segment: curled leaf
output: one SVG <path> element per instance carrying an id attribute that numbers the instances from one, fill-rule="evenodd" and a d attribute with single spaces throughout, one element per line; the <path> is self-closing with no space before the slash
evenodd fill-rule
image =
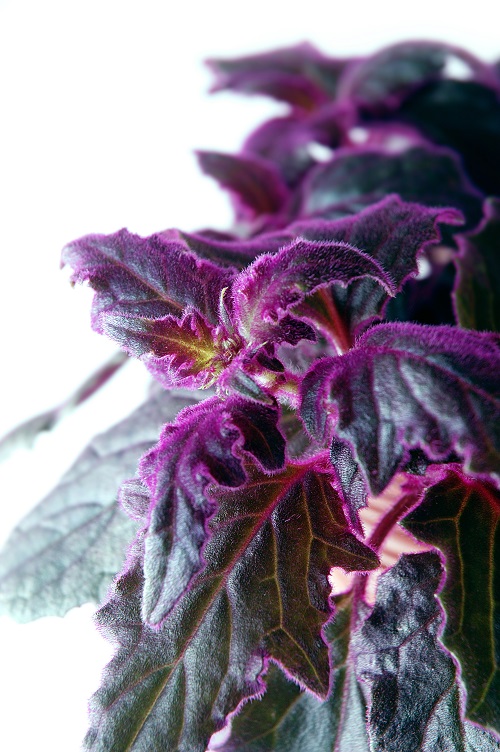
<path id="1" fill-rule="evenodd" d="M 450 327 L 428 327 L 410 324 L 380 324 L 371 328 L 358 340 L 354 349 L 341 357 L 319 360 L 302 382 L 302 416 L 310 433 L 326 440 L 335 433 L 340 439 L 349 443 L 373 494 L 380 494 L 397 471 L 409 462 L 411 449 L 420 448 L 431 461 L 446 461 L 454 452 L 463 457 L 468 470 L 477 474 L 498 472 L 500 447 L 500 396 L 498 376 L 500 369 L 500 340 L 495 334 L 471 332 Z"/>

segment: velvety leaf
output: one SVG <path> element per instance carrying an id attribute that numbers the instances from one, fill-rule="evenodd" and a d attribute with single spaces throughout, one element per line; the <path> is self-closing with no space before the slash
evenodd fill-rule
<path id="1" fill-rule="evenodd" d="M 245 341 L 251 345 L 261 344 L 267 341 L 291 341 L 287 328 L 291 325 L 289 313 L 291 309 L 301 303 L 306 296 L 335 282 L 344 286 L 359 278 L 369 276 L 383 286 L 388 293 L 392 294 L 394 288 L 390 277 L 371 256 L 344 242 L 336 240 L 334 236 L 327 240 L 312 242 L 299 238 L 273 255 L 263 254 L 235 279 L 232 290 L 236 326 Z"/>
<path id="2" fill-rule="evenodd" d="M 310 152 L 309 145 L 314 138 L 311 133 L 310 121 L 294 114 L 289 116 L 276 118 L 267 121 L 251 134 L 246 140 L 243 146 L 243 154 L 257 155 L 276 165 L 286 185 L 292 187 L 296 186 L 305 173 L 316 163 Z"/>
<path id="3" fill-rule="evenodd" d="M 446 580 L 440 597 L 446 612 L 446 623 L 443 637 L 445 645 L 459 658 L 467 694 L 467 715 L 473 720 L 500 730 L 500 492 L 491 485 L 466 476 L 459 469 L 450 467 L 447 472 L 435 472 L 433 485 L 425 492 L 422 502 L 404 521 L 404 526 L 420 540 L 438 547 L 446 557 Z"/>
<path id="4" fill-rule="evenodd" d="M 223 368 L 224 363 L 217 345 L 217 333 L 196 310 L 188 309 L 180 320 L 171 315 L 161 318 L 149 318 L 108 314 L 103 323 L 103 333 L 118 342 L 131 354 L 139 357 L 154 376 L 164 387 L 204 388 L 212 383 Z"/>
<path id="5" fill-rule="evenodd" d="M 490 68 L 469 53 L 459 48 L 437 42 L 415 42 L 407 41 L 386 48 L 353 66 L 342 82 L 342 97 L 351 99 L 365 110 L 379 114 L 396 108 L 408 96 L 424 85 L 453 75 L 453 66 L 485 80 L 493 80 Z"/>
<path id="6" fill-rule="evenodd" d="M 461 326 L 472 329 L 500 331 L 500 199 L 491 199 L 485 203 L 485 218 L 475 233 L 456 235 L 460 253 L 456 258 L 457 276 L 454 294 L 454 300 L 458 320 Z"/>
<path id="7" fill-rule="evenodd" d="M 219 265 L 242 269 L 254 260 L 261 252 L 275 252 L 291 239 L 286 230 L 282 232 L 269 233 L 246 239 L 208 236 L 200 233 L 186 233 L 176 230 L 169 230 L 161 234 L 167 238 L 179 238 L 194 253 L 198 256 L 215 262 Z"/>
<path id="8" fill-rule="evenodd" d="M 328 573 L 334 565 L 350 570 L 367 570 L 377 566 L 377 556 L 351 533 L 339 499 L 330 483 L 330 475 L 317 468 L 317 463 L 293 464 L 273 477 L 255 468 L 248 467 L 249 482 L 240 488 L 230 491 L 213 485 L 211 492 L 218 509 L 210 520 L 211 537 L 202 551 L 206 566 L 194 578 L 188 591 L 178 600 L 156 632 L 140 623 L 140 573 L 134 568 L 117 581 L 114 598 L 100 611 L 99 624 L 121 647 L 103 675 L 103 685 L 91 701 L 92 727 L 87 738 L 87 749 L 107 751 L 113 744 L 119 749 L 157 751 L 204 752 L 210 736 L 224 725 L 226 717 L 242 701 L 263 692 L 262 674 L 266 655 L 278 662 L 303 685 L 319 695 L 327 694 L 330 670 L 327 646 L 320 631 L 330 615 Z"/>
<path id="9" fill-rule="evenodd" d="M 460 214 L 452 209 L 432 209 L 419 205 L 402 202 L 397 196 L 391 196 L 351 217 L 332 221 L 318 219 L 294 223 L 289 229 L 310 241 L 322 241 L 332 238 L 362 249 L 367 254 L 373 257 L 390 277 L 396 291 L 400 291 L 409 276 L 416 275 L 418 270 L 417 260 L 428 245 L 437 243 L 440 239 L 439 223 L 461 224 Z M 342 331 L 337 333 L 350 345 L 356 331 L 361 324 L 365 326 L 381 315 L 389 298 L 388 291 L 373 279 L 366 277 L 354 281 L 345 288 L 335 286 L 328 294 L 328 307 L 320 315 L 327 319 L 333 308 L 334 317 L 329 326 L 348 330 L 344 335 Z M 312 298 L 306 305 L 314 308 L 326 301 Z"/>
<path id="10" fill-rule="evenodd" d="M 302 752 L 307 749 L 316 752 L 369 752 L 369 745 L 365 725 L 366 709 L 361 689 L 356 680 L 349 654 L 352 598 L 348 596 L 337 599 L 337 611 L 333 620 L 325 629 L 325 636 L 330 647 L 332 666 L 331 691 L 326 701 L 321 701 L 310 693 L 300 691 L 299 687 L 287 679 L 277 666 L 271 665 L 265 677 L 267 689 L 262 699 L 247 703 L 233 720 L 230 739 L 220 748 L 221 752 Z"/>
<path id="11" fill-rule="evenodd" d="M 39 434 L 44 431 L 50 431 L 63 419 L 81 404 L 92 396 L 125 364 L 128 359 L 126 354 L 118 352 L 86 379 L 73 394 L 53 409 L 44 412 L 31 418 L 17 426 L 6 435 L 0 439 L 0 461 L 4 460 L 17 450 L 31 448 Z"/>
<path id="12" fill-rule="evenodd" d="M 117 316 L 151 319 L 171 315 L 180 318 L 186 308 L 191 307 L 213 324 L 217 322 L 220 291 L 230 283 L 232 272 L 206 260 L 198 258 L 186 249 L 186 245 L 174 240 L 167 240 L 161 233 L 145 239 L 122 230 L 112 235 L 89 235 L 66 246 L 62 254 L 62 263 L 70 265 L 73 269 L 72 282 L 87 282 L 96 292 L 93 303 L 93 328 L 101 333 L 107 316 L 112 314 L 115 327 Z"/>
<path id="13" fill-rule="evenodd" d="M 358 464 L 354 458 L 349 444 L 341 441 L 338 438 L 334 437 L 331 444 L 330 455 L 330 459 L 339 484 L 352 527 L 360 532 L 362 531 L 358 514 L 359 509 L 366 506 L 367 494 L 367 486 Z"/>
<path id="14" fill-rule="evenodd" d="M 400 119 L 417 127 L 429 138 L 438 144 L 449 147 L 457 152 L 461 156 L 466 172 L 477 186 L 488 195 L 500 195 L 500 181 L 497 168 L 500 158 L 500 88 L 497 84 L 496 90 L 473 81 L 456 81 L 446 80 L 429 84 L 418 91 L 404 102 L 398 113 Z"/>
<path id="15" fill-rule="evenodd" d="M 162 393 L 150 399 L 126 419 L 94 439 L 57 486 L 14 530 L 0 556 L 0 610 L 22 622 L 48 615 L 63 615 L 70 609 L 86 602 L 99 602 L 104 596 L 115 573 L 122 565 L 127 548 L 138 527 L 116 505 L 117 490 L 121 482 L 135 472 L 140 457 L 156 440 L 162 424 L 173 418 L 179 409 L 198 400 L 195 395 L 180 391 L 168 394 Z"/>
<path id="16" fill-rule="evenodd" d="M 327 58 L 320 53 L 310 44 L 305 43 L 271 52 L 232 59 L 212 59 L 207 62 L 216 75 L 216 81 L 211 91 L 228 89 L 248 94 L 264 94 L 307 110 L 311 109 L 334 96 L 340 74 L 348 61 Z"/>
<path id="17" fill-rule="evenodd" d="M 333 160 L 311 170 L 303 184 L 302 191 L 302 216 L 314 214 L 321 215 L 325 218 L 338 207 L 346 214 L 358 211 L 368 204 L 373 203 L 392 193 L 398 193 L 403 200 L 433 207 L 454 207 L 462 211 L 467 219 L 467 226 L 473 227 L 481 218 L 482 196 L 469 182 L 455 154 L 447 150 L 428 147 L 416 147 L 399 154 L 370 149 L 346 149 L 338 151 Z"/>
<path id="18" fill-rule="evenodd" d="M 388 752 L 464 752 L 474 749 L 476 733 L 462 721 L 462 698 L 455 664 L 451 656 L 439 643 L 443 618 L 435 595 L 443 576 L 443 567 L 437 553 L 428 552 L 419 554 L 403 555 L 394 567 L 380 577 L 377 592 L 377 598 L 373 611 L 360 630 L 353 636 L 353 649 L 357 655 L 356 668 L 358 676 L 367 688 L 369 713 L 368 724 L 371 748 Z M 484 731 L 484 749 L 499 749 L 498 741 Z"/>
<path id="19" fill-rule="evenodd" d="M 204 173 L 218 180 L 223 187 L 228 189 L 238 197 L 237 208 L 237 217 L 244 218 L 250 209 L 250 215 L 271 214 L 280 211 L 286 202 L 288 195 L 288 190 L 278 171 L 270 161 L 254 156 L 248 156 L 225 154 L 217 152 L 198 151 L 197 154 L 200 165 Z M 242 210 L 241 204 L 246 211 Z"/>
<path id="20" fill-rule="evenodd" d="M 214 397 L 180 413 L 175 423 L 165 426 L 159 442 L 141 461 L 140 478 L 150 491 L 151 503 L 145 540 L 143 616 L 146 621 L 156 625 L 162 620 L 189 584 L 192 577 L 203 565 L 200 550 L 207 536 L 205 523 L 212 506 L 205 493 L 206 485 L 213 480 L 224 486 L 236 487 L 245 483 L 246 477 L 241 458 L 242 452 L 253 456 L 267 473 L 283 467 L 285 442 L 277 426 L 279 414 L 277 408 L 256 404 L 234 397 L 224 401 Z"/>
<path id="21" fill-rule="evenodd" d="M 500 422 L 500 349 L 498 335 L 461 330 L 451 327 L 430 327 L 408 324 L 379 324 L 366 332 L 351 351 L 341 357 L 324 359 L 313 366 L 302 382 L 302 416 L 312 436 L 326 440 L 334 431 L 338 438 L 349 443 L 373 494 L 380 494 L 397 471 L 408 463 L 410 449 L 421 448 L 431 461 L 445 461 L 454 452 L 464 458 L 467 469 L 474 473 L 497 472 L 499 466 Z"/>

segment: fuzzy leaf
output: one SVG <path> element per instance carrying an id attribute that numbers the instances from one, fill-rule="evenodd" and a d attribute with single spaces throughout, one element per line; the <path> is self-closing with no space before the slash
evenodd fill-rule
<path id="1" fill-rule="evenodd" d="M 490 68 L 470 54 L 458 48 L 436 42 L 410 42 L 406 41 L 386 48 L 355 65 L 343 81 L 342 92 L 344 97 L 351 97 L 358 106 L 379 116 L 386 111 L 397 108 L 405 98 L 424 85 L 448 76 L 447 66 L 461 64 L 462 68 L 477 76 L 491 78 Z"/>
<path id="2" fill-rule="evenodd" d="M 393 285 L 390 277 L 372 257 L 348 244 L 332 237 L 327 240 L 312 242 L 299 238 L 273 255 L 263 254 L 246 270 L 235 279 L 233 286 L 234 319 L 241 335 L 251 345 L 262 344 L 268 340 L 291 342 L 287 328 L 291 324 L 289 312 L 309 295 L 335 282 L 345 286 L 357 279 L 368 276 L 384 287 L 389 294 L 393 293 Z"/>
<path id="3" fill-rule="evenodd" d="M 334 437 L 331 444 L 330 453 L 330 459 L 345 503 L 345 507 L 348 512 L 350 522 L 354 529 L 362 532 L 358 514 L 359 509 L 366 506 L 367 496 L 367 486 L 358 464 L 354 458 L 349 444 Z"/>
<path id="4" fill-rule="evenodd" d="M 155 319 L 110 314 L 104 319 L 103 332 L 111 338 L 120 343 L 130 354 L 140 357 L 142 361 L 162 386 L 169 388 L 173 387 L 202 388 L 209 385 L 224 366 L 217 347 L 215 331 L 197 311 L 188 309 L 180 320 L 172 316 Z"/>
<path id="5" fill-rule="evenodd" d="M 464 458 L 467 469 L 474 473 L 498 472 L 500 447 L 500 392 L 498 375 L 500 371 L 500 341 L 497 335 L 460 330 L 452 327 L 428 327 L 410 324 L 380 324 L 367 331 L 357 342 L 355 348 L 341 357 L 324 359 L 312 367 L 302 383 L 302 415 L 310 434 L 326 440 L 333 430 L 341 440 L 349 442 L 374 495 L 380 494 L 397 471 L 409 462 L 411 449 L 420 448 L 431 461 L 445 461 L 455 452 Z"/>
<path id="6" fill-rule="evenodd" d="M 500 492 L 492 485 L 467 477 L 459 469 L 450 467 L 447 473 L 440 471 L 434 473 L 434 483 L 425 493 L 421 504 L 405 518 L 403 525 L 420 540 L 438 547 L 446 557 L 446 580 L 440 597 L 447 615 L 443 637 L 445 645 L 459 658 L 467 694 L 467 714 L 472 720 L 500 730 Z"/>
<path id="7" fill-rule="evenodd" d="M 332 666 L 332 689 L 326 701 L 322 702 L 308 692 L 301 692 L 298 686 L 288 680 L 278 667 L 271 665 L 266 676 L 267 690 L 263 698 L 246 704 L 232 722 L 230 739 L 220 748 L 221 752 L 302 752 L 307 749 L 316 752 L 370 752 L 365 725 L 366 709 L 362 692 L 356 680 L 349 651 L 352 598 L 348 596 L 337 599 L 337 609 L 334 619 L 325 629 L 325 637 L 330 646 Z"/>
<path id="8" fill-rule="evenodd" d="M 200 550 L 207 536 L 205 521 L 213 505 L 205 495 L 205 488 L 210 481 L 229 487 L 240 487 L 246 480 L 246 474 L 242 465 L 241 452 L 252 455 L 266 472 L 277 470 L 283 466 L 285 441 L 277 427 L 278 408 L 254 404 L 238 398 L 231 398 L 224 402 L 214 397 L 180 413 L 175 423 L 165 426 L 159 442 L 141 461 L 140 477 L 151 493 L 151 507 L 147 523 L 145 542 L 143 614 L 145 620 L 153 625 L 161 622 L 188 585 L 192 577 L 203 565 Z"/>
<path id="9" fill-rule="evenodd" d="M 316 468 L 316 464 L 294 464 L 272 477 L 255 468 L 248 467 L 249 482 L 235 491 L 212 487 L 212 494 L 219 507 L 210 521 L 211 536 L 203 551 L 206 567 L 194 577 L 189 590 L 177 602 L 156 632 L 140 623 L 140 572 L 134 569 L 117 581 L 114 598 L 100 611 L 99 624 L 121 646 L 104 673 L 103 685 L 91 701 L 92 728 L 87 737 L 87 750 L 106 752 L 111 748 L 153 752 L 204 752 L 211 734 L 223 726 L 227 715 L 242 701 L 263 691 L 261 675 L 268 655 L 317 695 L 327 694 L 330 670 L 327 648 L 320 631 L 330 615 L 328 573 L 334 564 L 350 570 L 368 570 L 377 566 L 377 556 L 350 532 L 339 498 L 330 483 L 330 475 Z"/>
<path id="10" fill-rule="evenodd" d="M 335 94 L 340 74 L 348 61 L 326 58 L 311 45 L 305 43 L 267 53 L 231 59 L 212 59 L 207 62 L 216 75 L 216 81 L 212 91 L 229 89 L 248 94 L 264 94 L 302 109 L 309 110 L 326 101 Z"/>
<path id="11" fill-rule="evenodd" d="M 295 187 L 306 172 L 315 162 L 310 153 L 309 144 L 316 139 L 311 131 L 310 121 L 293 114 L 288 116 L 276 118 L 267 121 L 257 128 L 246 140 L 243 146 L 243 153 L 260 156 L 277 167 L 282 178 L 287 186 Z"/>
<path id="12" fill-rule="evenodd" d="M 450 654 L 444 650 L 439 641 L 442 625 L 442 616 L 435 594 L 439 587 L 444 572 L 439 556 L 434 552 L 402 556 L 396 565 L 380 577 L 375 605 L 371 614 L 353 638 L 353 649 L 357 655 L 357 675 L 367 688 L 369 709 L 368 724 L 371 748 L 391 752 L 470 752 L 477 735 L 469 723 L 462 720 L 462 699 L 455 664 Z M 499 750 L 498 741 L 483 730 L 481 750 Z"/>
<path id="13" fill-rule="evenodd" d="M 261 237 L 244 240 L 228 235 L 211 231 L 201 231 L 194 233 L 188 233 L 175 229 L 169 229 L 160 234 L 167 241 L 176 241 L 185 244 L 190 251 L 199 257 L 214 262 L 219 266 L 241 269 L 251 262 L 259 253 L 263 252 Z M 269 248 L 263 247 L 267 251 L 277 250 L 285 241 L 278 236 Z"/>
<path id="14" fill-rule="evenodd" d="M 207 260 L 199 259 L 187 249 L 186 245 L 175 240 L 168 240 L 161 233 L 147 238 L 142 238 L 123 229 L 113 235 L 89 235 L 66 246 L 62 254 L 62 263 L 70 265 L 73 269 L 72 282 L 87 282 L 96 292 L 93 303 L 93 328 L 101 333 L 107 316 L 113 314 L 113 325 L 117 327 L 117 317 L 132 317 L 148 319 L 161 318 L 170 315 L 181 318 L 186 308 L 192 308 L 213 324 L 217 323 L 219 296 L 222 289 L 228 285 L 233 275 L 231 270 L 224 269 Z"/>
<path id="15" fill-rule="evenodd" d="M 216 152 L 198 151 L 197 155 L 203 172 L 219 181 L 222 186 L 228 189 L 238 197 L 237 208 L 237 217 L 245 217 L 249 209 L 251 216 L 263 214 L 272 214 L 278 212 L 283 206 L 288 196 L 288 190 L 278 171 L 271 162 L 256 156 L 246 156 L 226 154 Z"/>
<path id="16" fill-rule="evenodd" d="M 336 214 L 336 207 L 345 214 L 352 213 L 395 192 L 404 200 L 432 207 L 454 207 L 463 212 L 470 227 L 474 226 L 481 218 L 482 195 L 471 185 L 454 153 L 448 150 L 422 146 L 409 149 L 401 154 L 394 154 L 380 150 L 360 149 L 338 151 L 332 161 L 314 168 L 303 182 L 302 193 L 302 216 L 321 215 L 325 218 L 331 213 Z"/>
<path id="17" fill-rule="evenodd" d="M 485 203 L 485 218 L 476 232 L 456 237 L 460 252 L 456 259 L 457 276 L 454 294 L 455 307 L 460 325 L 468 329 L 500 331 L 500 200 L 493 198 Z"/>
<path id="18" fill-rule="evenodd" d="M 70 609 L 88 602 L 99 602 L 104 597 L 112 578 L 122 565 L 128 545 L 137 530 L 137 525 L 127 518 L 116 504 L 117 489 L 122 481 L 135 472 L 140 457 L 155 441 L 163 423 L 173 418 L 179 409 L 198 400 L 185 391 L 154 396 L 123 421 L 94 439 L 57 486 L 14 530 L 0 557 L 0 610 L 22 622 L 48 615 L 63 615 Z"/>
<path id="19" fill-rule="evenodd" d="M 343 219 L 330 221 L 317 219 L 293 224 L 290 229 L 310 241 L 323 241 L 327 238 L 334 238 L 361 249 L 376 260 L 393 281 L 395 290 L 400 291 L 405 281 L 418 271 L 417 259 L 427 246 L 440 240 L 439 223 L 461 224 L 460 214 L 452 209 L 432 209 L 416 204 L 404 203 L 396 196 L 391 196 L 355 215 Z M 330 291 L 331 299 L 328 306 L 334 307 L 342 323 L 349 333 L 347 338 L 351 339 L 361 323 L 365 326 L 381 315 L 389 296 L 386 290 L 372 278 L 365 277 L 354 281 L 344 289 L 337 286 Z M 313 298 L 306 305 L 315 307 L 321 302 Z M 330 325 L 336 323 L 335 318 Z"/>

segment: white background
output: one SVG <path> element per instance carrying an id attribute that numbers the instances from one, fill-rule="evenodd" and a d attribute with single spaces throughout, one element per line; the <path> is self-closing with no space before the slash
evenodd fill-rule
<path id="1" fill-rule="evenodd" d="M 311 0 L 297 4 L 270 0 L 183 2 L 91 0 L 0 0 L 0 150 L 1 332 L 0 435 L 20 421 L 61 401 L 116 348 L 89 330 L 90 291 L 71 289 L 59 267 L 59 252 L 64 243 L 91 232 L 111 233 L 123 226 L 142 235 L 173 226 L 188 230 L 206 226 L 227 228 L 232 220 L 226 196 L 207 178 L 200 175 L 191 151 L 195 148 L 236 151 L 246 135 L 265 118 L 282 111 L 280 105 L 259 98 L 247 99 L 234 95 L 206 96 L 211 78 L 201 62 L 209 56 L 235 56 L 309 40 L 326 53 L 337 56 L 367 54 L 390 42 L 427 37 L 465 46 L 488 61 L 500 56 L 498 1 L 478 0 L 467 4 L 422 0 L 412 3 L 383 0 L 357 3 Z M 65 619 L 44 619 L 24 627 L 0 618 L 0 748 L 9 751 L 71 752 L 78 749 L 86 727 L 86 699 L 98 685 L 100 671 L 111 651 L 96 633 L 91 621 L 92 607 L 73 610 Z M 102 393 L 51 434 L 40 438 L 34 453 L 22 452 L 0 468 L 1 506 L 0 543 L 22 515 L 47 492 L 92 435 L 129 413 L 142 400 L 146 379 L 138 363 L 131 363 Z"/>

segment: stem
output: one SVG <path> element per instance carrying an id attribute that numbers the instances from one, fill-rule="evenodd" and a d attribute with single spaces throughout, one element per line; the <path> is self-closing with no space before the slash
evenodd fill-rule
<path id="1" fill-rule="evenodd" d="M 329 289 L 323 288 L 319 291 L 318 295 L 326 310 L 327 314 L 328 332 L 333 339 L 339 355 L 341 355 L 351 349 L 352 345 L 352 341 L 349 332 L 334 303 Z"/>
<path id="2" fill-rule="evenodd" d="M 374 550 L 378 551 L 382 545 L 385 539 L 394 526 L 415 503 L 416 497 L 414 493 L 409 493 L 403 495 L 398 501 L 382 518 L 379 522 L 369 538 L 368 543 Z"/>
<path id="3" fill-rule="evenodd" d="M 96 370 L 92 375 L 88 377 L 72 395 L 54 408 L 37 415 L 21 423 L 0 439 L 0 461 L 4 460 L 19 449 L 26 449 L 32 447 L 36 438 L 41 432 L 50 430 L 54 427 L 68 414 L 88 399 L 106 383 L 127 361 L 129 357 L 126 353 L 119 351 L 112 356 L 107 362 Z"/>

